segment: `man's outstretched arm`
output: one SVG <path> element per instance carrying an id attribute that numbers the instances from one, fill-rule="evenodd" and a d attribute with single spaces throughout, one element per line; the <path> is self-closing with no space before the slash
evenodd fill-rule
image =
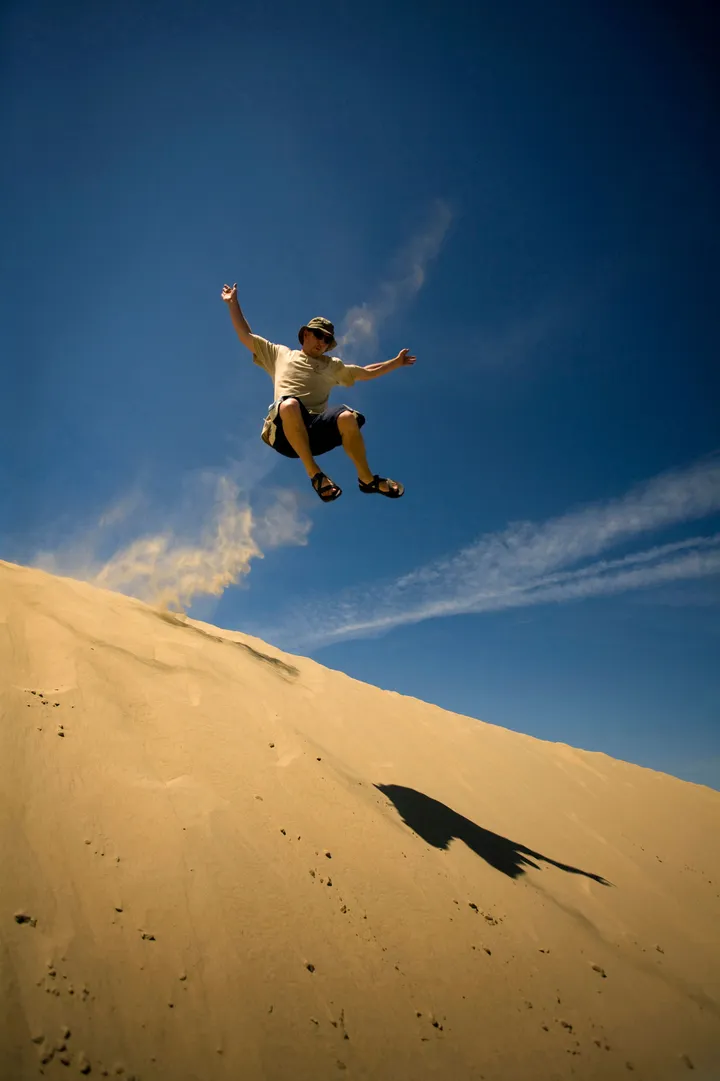
<path id="1" fill-rule="evenodd" d="M 415 355 L 410 355 L 408 349 L 403 349 L 396 357 L 386 361 L 372 364 L 362 367 L 356 377 L 360 381 L 364 381 L 384 375 L 398 368 L 414 364 L 417 359 Z"/>
<path id="2" fill-rule="evenodd" d="M 237 300 L 237 282 L 231 287 L 225 283 L 221 295 L 222 299 L 228 306 L 233 324 L 237 334 L 243 344 L 252 352 L 254 352 L 255 346 L 253 342 L 251 329 L 244 316 Z"/>

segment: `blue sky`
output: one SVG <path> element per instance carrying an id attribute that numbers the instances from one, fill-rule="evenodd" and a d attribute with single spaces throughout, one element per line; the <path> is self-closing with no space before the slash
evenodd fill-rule
<path id="1" fill-rule="evenodd" d="M 3 173 L 2 340 L 3 399 L 0 438 L 0 557 L 84 577 L 139 596 L 181 602 L 198 618 L 252 633 L 364 680 L 534 735 L 598 750 L 720 788 L 720 408 L 717 329 L 718 163 L 709 35 L 702 4 L 667 3 L 653 13 L 617 3 L 431 4 L 202 5 L 6 4 L 2 15 Z M 238 281 L 240 302 L 255 333 L 293 345 L 300 324 L 318 313 L 333 319 L 344 338 L 338 354 L 357 364 L 386 359 L 406 346 L 419 356 L 416 366 L 334 395 L 365 412 L 370 465 L 407 485 L 401 502 L 361 496 L 342 450 L 321 460 L 345 491 L 338 503 L 322 506 L 297 463 L 275 456 L 258 438 L 273 386 L 235 337 L 219 293 L 224 282 Z"/>

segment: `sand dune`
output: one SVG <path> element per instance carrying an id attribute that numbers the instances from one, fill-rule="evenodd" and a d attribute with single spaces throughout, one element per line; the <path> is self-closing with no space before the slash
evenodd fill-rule
<path id="1" fill-rule="evenodd" d="M 0 562 L 0 646 L 2 741 L 0 860 L 0 1074 L 3 1081 L 88 1075 L 152 1081 L 330 1081 L 334 1079 L 480 1081 L 720 1078 L 720 793 L 606 757 L 527 737 L 369 686 L 243 635 L 165 614 L 128 597 L 11 564 Z"/>

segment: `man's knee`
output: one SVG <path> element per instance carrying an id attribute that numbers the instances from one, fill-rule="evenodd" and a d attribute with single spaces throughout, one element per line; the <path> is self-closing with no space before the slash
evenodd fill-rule
<path id="1" fill-rule="evenodd" d="M 358 429 L 358 423 L 357 418 L 354 412 L 347 410 L 343 410 L 338 416 L 337 421 L 338 427 L 341 432 L 347 432 Z"/>
<path id="2" fill-rule="evenodd" d="M 285 398 L 280 404 L 278 411 L 281 416 L 286 417 L 289 415 L 293 415 L 299 417 L 301 413 L 300 405 L 298 400 L 294 398 Z"/>

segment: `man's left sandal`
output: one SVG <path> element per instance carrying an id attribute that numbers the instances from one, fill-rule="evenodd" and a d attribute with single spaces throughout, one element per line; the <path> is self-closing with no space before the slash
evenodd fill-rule
<path id="1" fill-rule="evenodd" d="M 400 498 L 404 493 L 404 486 L 398 482 L 393 480 L 375 475 L 372 481 L 368 483 L 358 480 L 360 491 L 368 494 L 375 493 L 380 494 L 389 498 Z M 386 489 L 379 487 L 383 483 L 387 485 Z"/>

